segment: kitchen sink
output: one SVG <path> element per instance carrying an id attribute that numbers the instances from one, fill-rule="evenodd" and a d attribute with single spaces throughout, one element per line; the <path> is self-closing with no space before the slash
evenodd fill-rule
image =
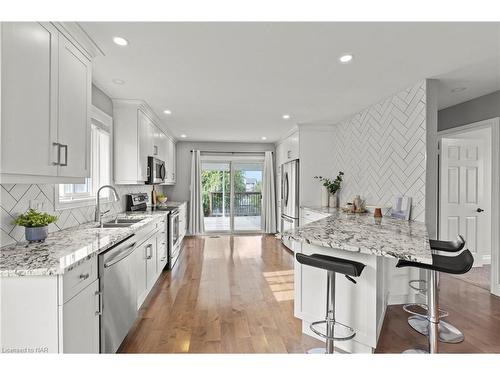
<path id="1" fill-rule="evenodd" d="M 132 225 L 141 221 L 143 219 L 141 219 L 140 219 L 118 218 L 118 219 L 107 222 L 102 223 L 102 228 L 113 228 L 128 227 Z"/>

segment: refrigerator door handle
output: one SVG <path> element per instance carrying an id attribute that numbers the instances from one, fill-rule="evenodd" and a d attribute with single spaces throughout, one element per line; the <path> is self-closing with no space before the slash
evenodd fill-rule
<path id="1" fill-rule="evenodd" d="M 286 173 L 285 176 L 285 207 L 288 206 L 289 190 L 289 186 L 288 173 Z"/>

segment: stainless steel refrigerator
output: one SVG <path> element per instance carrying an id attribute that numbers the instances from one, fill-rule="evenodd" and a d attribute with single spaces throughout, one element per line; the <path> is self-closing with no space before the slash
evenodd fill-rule
<path id="1" fill-rule="evenodd" d="M 281 232 L 286 231 L 298 227 L 299 223 L 299 160 L 294 160 L 281 165 Z M 282 240 L 284 245 L 291 249 L 290 241 Z"/>

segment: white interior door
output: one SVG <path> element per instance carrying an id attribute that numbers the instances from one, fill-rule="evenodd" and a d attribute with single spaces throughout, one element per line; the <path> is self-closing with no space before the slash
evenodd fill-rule
<path id="1" fill-rule="evenodd" d="M 466 239 L 466 247 L 474 254 L 474 266 L 481 266 L 485 258 L 491 254 L 491 176 L 490 172 L 491 158 L 488 142 L 482 139 L 467 139 L 466 138 L 443 138 L 441 142 L 440 192 L 440 239 L 447 240 L 454 240 L 459 233 Z"/>

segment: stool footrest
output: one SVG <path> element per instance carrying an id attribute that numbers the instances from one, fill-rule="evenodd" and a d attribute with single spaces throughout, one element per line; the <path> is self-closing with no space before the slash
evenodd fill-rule
<path id="1" fill-rule="evenodd" d="M 330 323 L 326 320 L 322 320 L 320 321 L 316 321 L 310 324 L 310 329 L 315 333 L 321 337 L 332 340 L 340 341 L 344 341 L 349 340 L 356 336 L 356 332 L 352 328 L 339 322 L 333 321 L 333 328 L 334 336 L 330 336 L 330 337 L 314 327 L 321 325 L 325 325 L 325 333 L 326 331 L 326 326 Z"/>
<path id="2" fill-rule="evenodd" d="M 427 318 L 427 312 L 428 308 L 426 304 L 416 303 L 410 303 L 412 304 L 407 304 L 403 305 L 403 310 L 408 313 L 414 315 L 419 316 L 425 318 Z M 441 309 L 439 309 L 439 318 L 447 317 L 449 314 L 448 312 Z M 423 314 L 418 312 L 412 309 L 415 307 L 418 307 L 424 310 L 426 312 Z"/>
<path id="3" fill-rule="evenodd" d="M 410 280 L 408 283 L 409 287 L 414 290 L 418 292 L 426 292 L 427 290 L 427 286 L 426 288 L 427 282 L 428 281 L 421 279 L 417 279 L 415 280 Z M 417 284 L 418 282 L 418 286 L 413 285 L 416 284 Z"/>

